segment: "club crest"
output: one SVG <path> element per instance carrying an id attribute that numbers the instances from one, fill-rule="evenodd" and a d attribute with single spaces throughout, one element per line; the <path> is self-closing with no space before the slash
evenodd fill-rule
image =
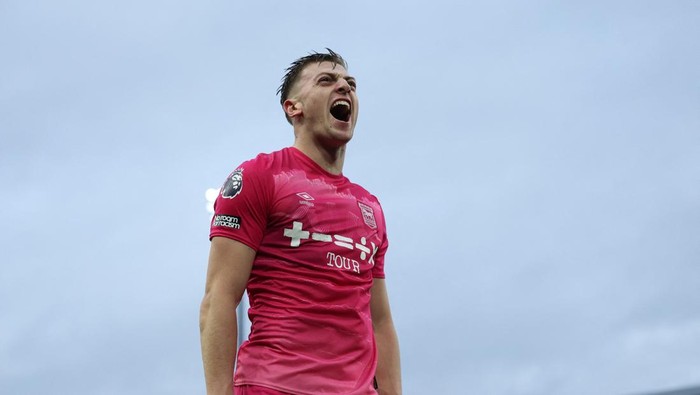
<path id="1" fill-rule="evenodd" d="M 374 216 L 373 209 L 369 206 L 358 201 L 358 205 L 361 210 L 362 216 L 364 221 L 366 225 L 373 229 L 376 229 L 377 227 L 376 221 Z"/>

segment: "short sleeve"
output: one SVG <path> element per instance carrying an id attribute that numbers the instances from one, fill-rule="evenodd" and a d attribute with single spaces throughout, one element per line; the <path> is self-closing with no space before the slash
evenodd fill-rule
<path id="1" fill-rule="evenodd" d="M 244 163 L 230 174 L 224 183 L 214 204 L 214 215 L 211 222 L 210 239 L 217 236 L 229 238 L 240 242 L 257 251 L 262 240 L 267 223 L 270 201 L 273 186 L 271 178 L 259 161 L 255 159 Z"/>
<path id="2" fill-rule="evenodd" d="M 385 278 L 384 263 L 385 255 L 388 249 L 389 243 L 387 235 L 386 226 L 386 222 L 384 217 L 383 210 L 380 210 L 381 228 L 383 231 L 383 235 L 381 244 L 378 249 L 374 257 L 374 265 L 372 269 L 372 278 Z"/>

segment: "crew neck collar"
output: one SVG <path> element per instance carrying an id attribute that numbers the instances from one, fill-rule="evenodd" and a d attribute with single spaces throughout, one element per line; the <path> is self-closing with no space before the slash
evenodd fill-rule
<path id="1" fill-rule="evenodd" d="M 322 167 L 312 159 L 296 147 L 291 146 L 289 148 L 294 155 L 308 166 L 313 168 L 313 169 L 327 177 L 340 180 L 345 178 L 342 172 L 339 174 L 334 174 L 328 171 Z"/>

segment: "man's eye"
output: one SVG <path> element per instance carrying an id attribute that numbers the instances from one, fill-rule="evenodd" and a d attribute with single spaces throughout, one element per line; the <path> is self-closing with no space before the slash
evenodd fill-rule
<path id="1" fill-rule="evenodd" d="M 331 78 L 327 76 L 325 76 L 320 78 L 319 77 L 319 82 L 330 82 L 331 80 Z"/>
<path id="2" fill-rule="evenodd" d="M 348 83 L 354 91 L 355 90 L 357 89 L 357 85 L 355 81 L 348 81 Z"/>

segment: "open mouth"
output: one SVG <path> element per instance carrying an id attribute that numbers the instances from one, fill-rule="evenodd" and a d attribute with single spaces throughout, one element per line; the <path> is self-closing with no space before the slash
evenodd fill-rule
<path id="1" fill-rule="evenodd" d="M 351 106 L 348 100 L 341 99 L 333 103 L 330 110 L 331 115 L 335 118 L 341 121 L 346 122 L 350 121 L 351 111 Z"/>

